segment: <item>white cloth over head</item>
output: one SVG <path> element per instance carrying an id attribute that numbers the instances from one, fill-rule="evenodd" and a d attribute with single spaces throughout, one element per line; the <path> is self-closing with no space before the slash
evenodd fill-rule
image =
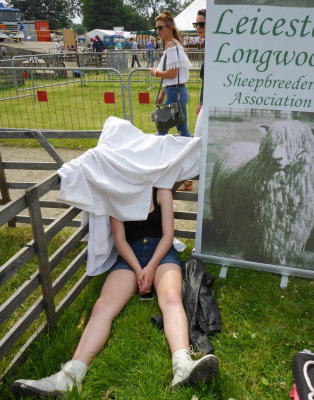
<path id="1" fill-rule="evenodd" d="M 147 135 L 135 127 L 128 121 L 113 117 L 109 117 L 105 123 L 97 146 L 89 150 L 78 158 L 64 164 L 57 172 L 62 179 L 58 199 L 89 213 L 89 230 L 87 275 L 97 275 L 109 269 L 116 260 L 117 252 L 114 246 L 113 236 L 110 228 L 109 215 L 121 221 L 134 220 L 145 220 L 148 215 L 151 199 L 152 187 L 171 189 L 175 182 L 195 177 L 199 174 L 200 156 L 200 138 L 175 137 L 170 135 L 163 136 Z"/>

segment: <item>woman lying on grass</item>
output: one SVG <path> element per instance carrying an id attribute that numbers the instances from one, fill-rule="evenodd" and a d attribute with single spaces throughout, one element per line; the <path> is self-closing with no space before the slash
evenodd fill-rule
<path id="1" fill-rule="evenodd" d="M 182 287 L 181 264 L 177 253 L 172 244 L 174 233 L 173 201 L 171 191 L 167 189 L 159 189 L 153 188 L 151 202 L 147 221 L 133 221 L 123 222 L 111 217 L 111 227 L 114 237 L 116 247 L 120 254 L 116 263 L 110 272 L 104 284 L 99 297 L 94 306 L 91 317 L 83 333 L 72 359 L 64 364 L 59 372 L 49 377 L 38 380 L 29 380 L 21 379 L 14 382 L 11 389 L 16 393 L 33 393 L 57 397 L 61 394 L 71 390 L 75 383 L 79 390 L 83 379 L 92 360 L 102 348 L 107 341 L 113 320 L 121 311 L 129 300 L 138 290 L 140 294 L 149 293 L 154 285 L 158 298 L 159 306 L 163 315 L 164 329 L 172 354 L 173 378 L 171 387 L 191 385 L 201 382 L 210 383 L 212 377 L 216 375 L 219 368 L 217 359 L 212 355 L 207 355 L 196 361 L 191 359 L 189 348 L 188 321 L 183 307 L 181 293 Z"/>

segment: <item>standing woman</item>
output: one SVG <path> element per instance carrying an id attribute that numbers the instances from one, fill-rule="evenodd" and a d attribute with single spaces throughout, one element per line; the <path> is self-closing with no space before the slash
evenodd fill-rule
<path id="1" fill-rule="evenodd" d="M 177 93 L 178 75 L 179 77 L 179 81 L 180 101 L 183 112 L 186 118 L 185 122 L 177 126 L 177 130 L 182 136 L 191 137 L 187 125 L 187 118 L 186 105 L 188 101 L 188 93 L 185 84 L 189 78 L 189 68 L 191 68 L 191 64 L 187 56 L 184 51 L 178 30 L 174 22 L 172 15 L 167 11 L 163 11 L 160 15 L 155 18 L 156 24 L 155 28 L 159 38 L 163 42 L 165 50 L 157 68 L 150 68 L 150 72 L 152 76 L 158 77 L 163 79 L 163 88 L 157 100 L 157 104 L 162 104 L 166 95 L 165 105 L 177 101 Z M 169 131 L 159 132 L 159 135 L 166 135 Z M 163 68 L 165 57 L 166 57 L 165 71 Z"/>
<path id="2" fill-rule="evenodd" d="M 200 101 L 197 107 L 196 108 L 196 113 L 198 117 L 195 128 L 194 136 L 201 136 L 201 126 L 202 112 L 201 112 L 203 104 L 203 100 L 204 78 L 204 60 L 201 67 L 200 75 L 201 81 L 202 79 L 202 84 L 200 97 Z M 206 13 L 206 9 L 200 9 L 197 14 L 195 23 L 193 23 L 193 27 L 196 29 L 199 39 L 205 39 L 205 35 Z"/>

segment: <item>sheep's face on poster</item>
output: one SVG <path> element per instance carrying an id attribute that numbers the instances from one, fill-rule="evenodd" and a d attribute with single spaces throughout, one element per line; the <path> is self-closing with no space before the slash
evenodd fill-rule
<path id="1" fill-rule="evenodd" d="M 236 265 L 263 269 L 288 275 L 314 276 L 314 82 L 314 2 L 306 0 L 267 0 L 207 0 L 204 98 L 202 127 L 203 147 L 196 244 L 195 253 L 207 260 L 229 265 Z"/>

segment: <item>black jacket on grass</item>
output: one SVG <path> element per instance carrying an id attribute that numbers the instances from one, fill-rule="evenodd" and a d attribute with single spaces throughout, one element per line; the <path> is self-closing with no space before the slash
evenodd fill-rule
<path id="1" fill-rule="evenodd" d="M 212 286 L 214 279 L 208 271 L 205 271 L 203 262 L 193 257 L 183 261 L 182 276 L 183 280 L 182 287 L 182 297 L 183 303 L 189 324 L 189 334 L 190 342 L 193 347 L 197 351 L 203 352 L 207 354 L 212 352 L 214 348 L 206 333 L 216 332 L 221 330 L 221 319 L 218 305 L 215 299 Z M 163 329 L 163 322 L 162 315 L 152 316 L 152 321 L 159 329 Z"/>

